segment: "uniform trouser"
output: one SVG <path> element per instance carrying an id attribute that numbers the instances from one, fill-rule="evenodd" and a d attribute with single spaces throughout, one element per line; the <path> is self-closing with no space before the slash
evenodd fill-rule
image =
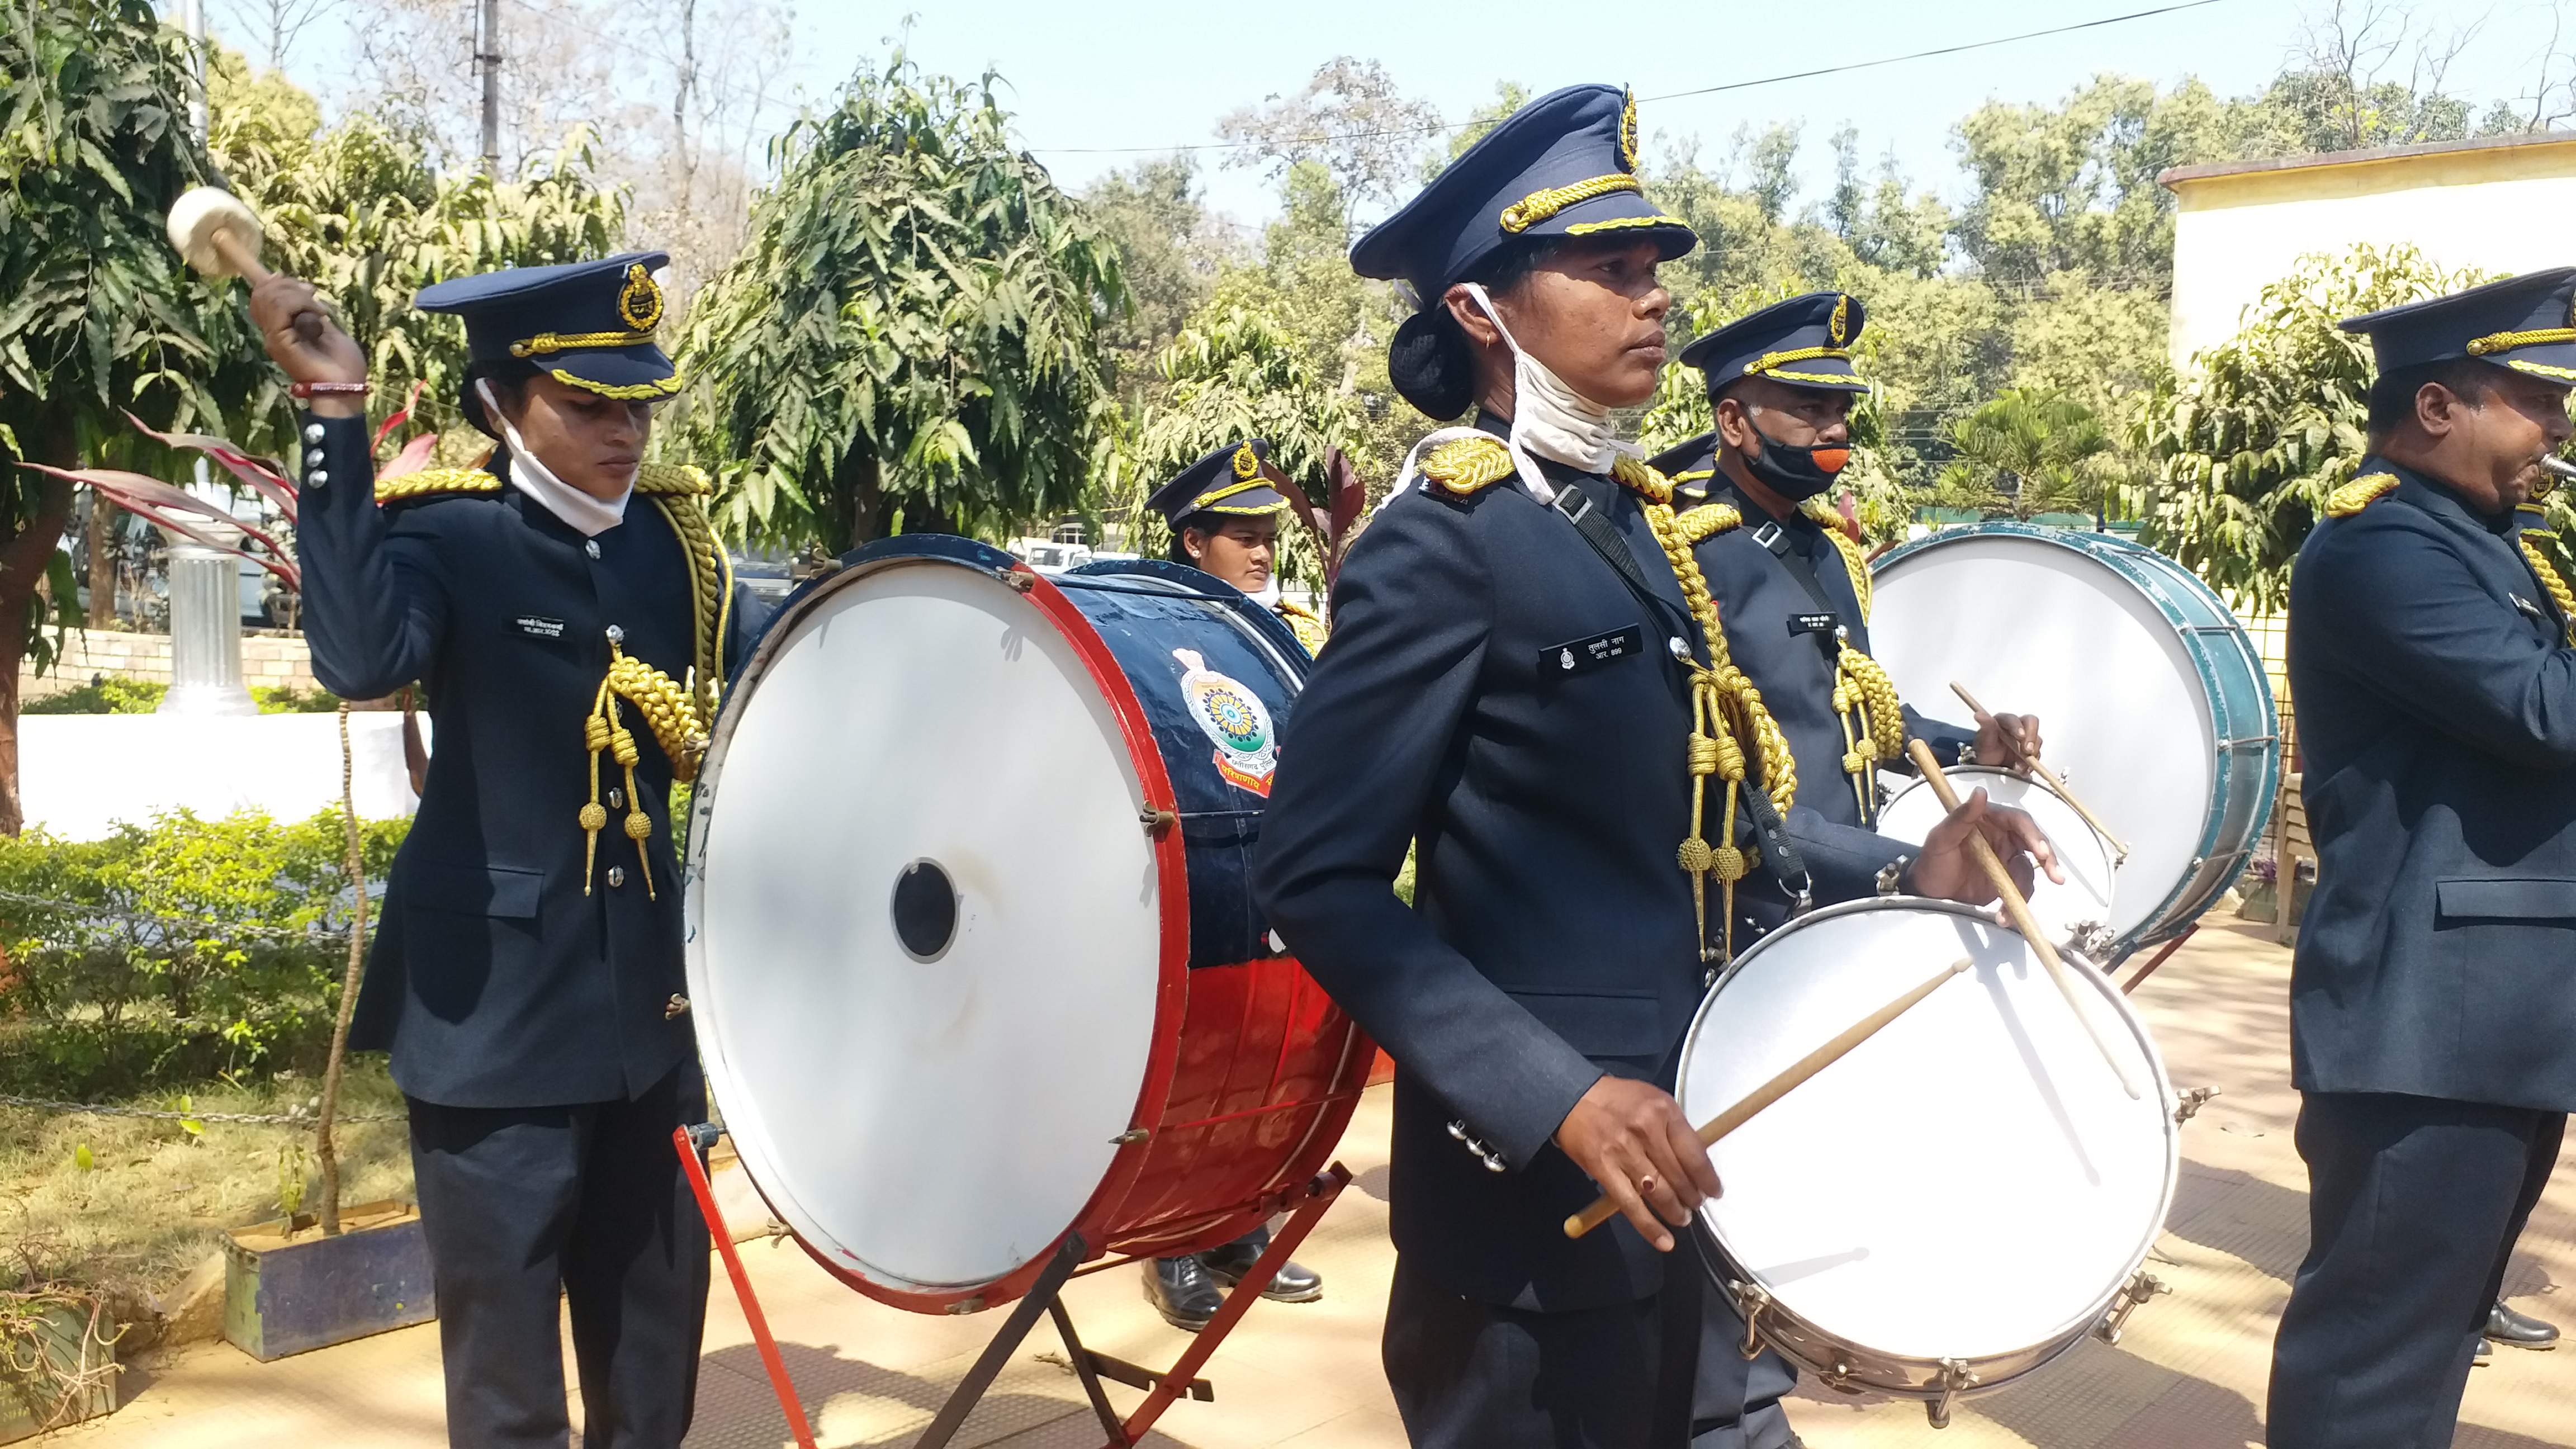
<path id="1" fill-rule="evenodd" d="M 570 1441 L 559 1331 L 562 1306 L 567 1301 L 585 1417 L 584 1449 L 677 1449 L 691 1418 L 709 1276 L 709 1238 L 675 1155 L 673 1127 L 706 1119 L 704 1083 L 692 1060 L 633 1100 L 536 1108 L 464 1108 L 411 1101 L 410 1126 L 417 1190 L 432 1263 L 444 1365 L 449 1441 L 460 1449 L 560 1449 Z"/>
<path id="2" fill-rule="evenodd" d="M 1499 1307 L 1448 1294 L 1397 1259 L 1382 1345 L 1385 1370 L 1414 1449 L 1731 1449 L 1778 1449 L 1793 1438 L 1779 1399 L 1794 1387 L 1794 1369 L 1767 1349 L 1750 1361 L 1740 1354 L 1743 1325 L 1722 1293 L 1696 1280 L 1632 1304 L 1550 1314 Z M 1658 1395 L 1658 1381 L 1689 1371 L 1692 1344 L 1676 1342 L 1663 1326 L 1668 1315 L 1696 1328 L 1696 1366 L 1685 1432 L 1675 1398 Z M 1668 1269 L 1671 1280 L 1703 1272 L 1687 1233 Z"/>
<path id="3" fill-rule="evenodd" d="M 2553 1168 L 2566 1119 L 2562 1113 L 2390 1094 L 2308 1093 L 2297 1124 L 2296 1143 L 2311 1172 L 2311 1247 L 2297 1274 L 2276 1340 L 2267 1418 L 2271 1449 L 2438 1449 L 2451 1443 L 2477 1339 L 2498 1296 L 2512 1249 Z"/>

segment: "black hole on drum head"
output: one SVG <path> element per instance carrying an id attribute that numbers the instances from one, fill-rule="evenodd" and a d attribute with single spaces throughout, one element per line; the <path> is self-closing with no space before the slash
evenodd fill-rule
<path id="1" fill-rule="evenodd" d="M 944 870 L 934 862 L 923 860 L 908 865 L 898 877 L 893 894 L 891 910 L 896 934 L 905 951 L 917 960 L 935 961 L 954 939 L 959 905 L 954 887 Z"/>

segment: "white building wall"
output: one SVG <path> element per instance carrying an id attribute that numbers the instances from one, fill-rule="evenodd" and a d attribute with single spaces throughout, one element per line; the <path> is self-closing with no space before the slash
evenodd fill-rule
<path id="1" fill-rule="evenodd" d="M 2357 243 L 2412 243 L 2445 269 L 2473 267 L 2501 275 L 2576 263 L 2576 139 L 2193 178 L 2183 173 L 2168 181 L 2179 199 L 2170 346 L 2175 367 L 2187 367 L 2193 354 L 2229 339 L 2264 287 L 2289 273 L 2303 254 L 2342 252 Z"/>

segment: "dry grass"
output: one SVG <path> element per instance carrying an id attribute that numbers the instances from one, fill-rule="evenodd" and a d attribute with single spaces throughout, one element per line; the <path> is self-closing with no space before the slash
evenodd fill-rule
<path id="1" fill-rule="evenodd" d="M 89 1115 L 58 1115 L 0 1106 L 0 1255 L 63 1281 L 137 1295 L 165 1296 L 217 1248 L 223 1231 L 280 1216 L 281 1149 L 304 1146 L 305 1211 L 319 1203 L 319 1169 L 310 1161 L 311 1127 L 210 1122 L 193 1134 L 176 1122 Z M 412 1196 L 405 1125 L 394 1122 L 343 1124 L 337 1134 L 345 1205 Z M 200 1112 L 284 1112 L 290 1103 L 310 1103 L 319 1079 L 298 1075 L 251 1087 L 216 1085 L 191 1093 L 189 1109 Z M 403 1103 L 379 1056 L 352 1061 L 344 1078 L 343 1114 L 400 1113 Z M 143 1098 L 125 1105 L 158 1108 L 175 1105 L 173 1099 Z"/>

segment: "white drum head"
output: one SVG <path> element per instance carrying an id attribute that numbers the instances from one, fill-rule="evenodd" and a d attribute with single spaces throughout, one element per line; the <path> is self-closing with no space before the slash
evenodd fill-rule
<path id="1" fill-rule="evenodd" d="M 877 566 L 837 587 L 768 642 L 729 706 L 700 790 L 723 807 L 700 815 L 692 847 L 690 983 L 715 1096 L 755 1183 L 809 1249 L 861 1281 L 906 1292 L 991 1284 L 1051 1249 L 1102 1183 L 1138 1102 L 1155 1025 L 1163 924 L 1151 839 L 1136 824 L 1142 792 L 1114 715 L 1072 644 L 1028 599 L 977 570 L 924 560 Z M 919 861 L 937 869 L 911 875 L 912 926 L 900 934 L 894 909 L 898 880 Z M 942 892 L 954 902 L 953 928 L 940 932 Z"/>
<path id="2" fill-rule="evenodd" d="M 2009 1360 L 2040 1345 L 2061 1345 L 2091 1326 L 2147 1254 L 2167 1210 L 2177 1163 L 2169 1091 L 2152 1044 L 2116 992 L 2073 959 L 2090 1010 L 2149 1091 L 2132 1101 L 2021 939 L 1962 908 L 1910 902 L 1861 902 L 1816 913 L 1746 952 L 1705 1002 L 1686 1045 L 1677 1096 L 1692 1121 L 1708 1120 L 1808 1052 L 1962 956 L 1977 962 L 1861 1046 L 1756 1116 L 1711 1151 L 1725 1191 L 1701 1209 L 1702 1221 L 1732 1263 L 1788 1313 L 1840 1343 L 1915 1362 Z"/>
<path id="3" fill-rule="evenodd" d="M 2047 762 L 2131 850 L 2115 884 L 2110 925 L 2123 938 L 2153 920 L 2193 869 L 2211 819 L 2217 736 L 2202 674 L 2173 625 L 2131 581 L 2090 554 L 2029 537 L 1999 534 L 1966 537 L 1895 560 L 1874 579 L 1871 646 L 1903 699 L 1937 719 L 1966 716 L 1949 685 L 1963 683 L 1990 710 L 2038 715 Z"/>
<path id="4" fill-rule="evenodd" d="M 2053 943 L 2066 943 L 2090 927 L 2107 926 L 2111 918 L 2115 878 L 2111 848 L 2074 809 L 2040 782 L 2021 779 L 2005 769 L 1964 765 L 1944 772 L 1962 801 L 1978 788 L 1985 789 L 1994 803 L 2026 811 L 2048 839 L 2066 881 L 2059 885 L 2037 872 L 2029 899 L 2030 908 Z M 1879 833 L 1919 846 L 1946 814 L 1928 783 L 1917 778 L 1888 800 L 1876 824 Z"/>

